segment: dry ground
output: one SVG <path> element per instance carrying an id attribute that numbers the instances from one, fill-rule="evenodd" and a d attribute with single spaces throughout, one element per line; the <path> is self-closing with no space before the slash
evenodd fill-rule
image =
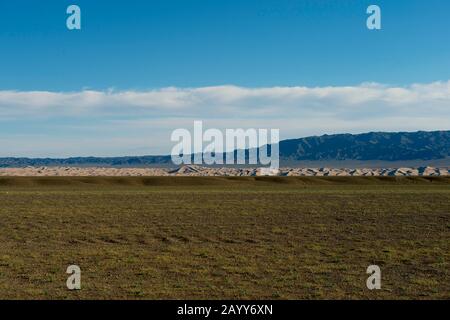
<path id="1" fill-rule="evenodd" d="M 253 178 L 224 178 L 153 178 L 0 178 L 0 298 L 100 299 L 111 298 L 142 299 L 218 299 L 222 298 L 237 299 L 383 298 L 404 299 L 417 298 L 450 299 L 450 178 Z M 66 289 L 66 267 L 75 263 L 82 268 L 82 290 L 74 292 Z M 382 290 L 370 291 L 366 288 L 366 267 L 372 264 L 380 265 L 382 272 Z"/>

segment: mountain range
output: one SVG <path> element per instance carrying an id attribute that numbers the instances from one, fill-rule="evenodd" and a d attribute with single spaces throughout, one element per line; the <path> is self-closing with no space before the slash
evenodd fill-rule
<path id="1" fill-rule="evenodd" d="M 416 132 L 374 132 L 359 134 L 338 134 L 306 137 L 304 138 L 284 140 L 279 142 L 280 161 L 281 165 L 286 164 L 292 165 L 305 164 L 311 165 L 318 163 L 326 165 L 359 163 L 366 165 L 370 163 L 394 163 L 399 164 L 404 163 L 421 165 L 434 161 L 438 161 L 440 165 L 450 165 L 450 131 L 420 131 Z M 18 158 L 12 157 L 0 158 L 0 167 L 52 166 L 63 166 L 72 167 L 76 166 L 117 167 L 142 167 L 173 166 L 170 155 L 160 156 L 136 156 L 114 157 L 76 157 L 60 159 L 46 158 Z"/>

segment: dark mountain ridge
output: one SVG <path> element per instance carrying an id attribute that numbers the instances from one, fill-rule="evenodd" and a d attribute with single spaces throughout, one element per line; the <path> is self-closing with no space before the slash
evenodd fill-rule
<path id="1" fill-rule="evenodd" d="M 450 131 L 420 131 L 416 132 L 372 132 L 360 134 L 338 134 L 317 136 L 295 139 L 284 140 L 279 143 L 280 163 L 312 162 L 316 161 L 328 163 L 347 161 L 351 162 L 380 161 L 391 162 L 406 161 L 414 161 L 420 163 L 420 161 L 450 159 Z M 52 166 L 77 166 L 132 167 L 159 166 L 164 167 L 173 166 L 170 155 L 163 156 L 136 156 L 114 157 L 75 157 L 62 159 L 42 158 L 37 159 L 29 158 L 0 158 L 0 167 Z"/>
<path id="2" fill-rule="evenodd" d="M 421 160 L 442 159 L 448 157 L 450 152 L 450 131 L 436 131 L 430 132 L 421 131 L 417 132 L 400 132 L 396 133 L 380 132 L 372 132 L 354 135 L 350 134 L 341 134 L 317 136 L 309 137 L 298 139 L 285 140 L 280 142 L 280 158 L 284 159 L 301 160 L 382 160 L 387 161 L 410 160 Z"/>

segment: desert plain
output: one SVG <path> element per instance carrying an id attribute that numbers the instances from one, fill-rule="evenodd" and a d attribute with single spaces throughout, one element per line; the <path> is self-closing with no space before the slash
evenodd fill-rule
<path id="1" fill-rule="evenodd" d="M 85 176 L 59 177 L 55 176 L 21 177 L 7 176 L 0 179 L 0 299 L 306 299 L 450 299 L 450 178 L 445 176 L 314 176 L 239 177 L 227 176 L 159 176 L 125 177 Z M 382 273 L 381 290 L 369 290 L 366 285 L 368 265 L 378 265 Z M 68 291 L 66 267 L 77 264 L 81 270 L 81 290 Z"/>

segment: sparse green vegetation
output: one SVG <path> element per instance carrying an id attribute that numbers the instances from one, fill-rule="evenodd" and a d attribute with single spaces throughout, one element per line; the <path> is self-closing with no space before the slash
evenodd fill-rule
<path id="1" fill-rule="evenodd" d="M 444 177 L 428 178 L 346 177 L 324 178 L 284 177 L 262 178 L 191 177 L 106 178 L 98 177 L 54 178 L 0 178 L 0 298 L 102 299 L 107 298 L 148 299 L 178 299 L 265 298 L 269 299 L 344 298 L 432 298 L 437 299 L 450 298 L 450 179 Z M 82 291 L 69 291 L 66 287 L 66 267 L 71 264 L 80 265 L 82 272 Z M 380 265 L 382 272 L 382 290 L 370 291 L 366 288 L 366 267 L 371 264 Z"/>

